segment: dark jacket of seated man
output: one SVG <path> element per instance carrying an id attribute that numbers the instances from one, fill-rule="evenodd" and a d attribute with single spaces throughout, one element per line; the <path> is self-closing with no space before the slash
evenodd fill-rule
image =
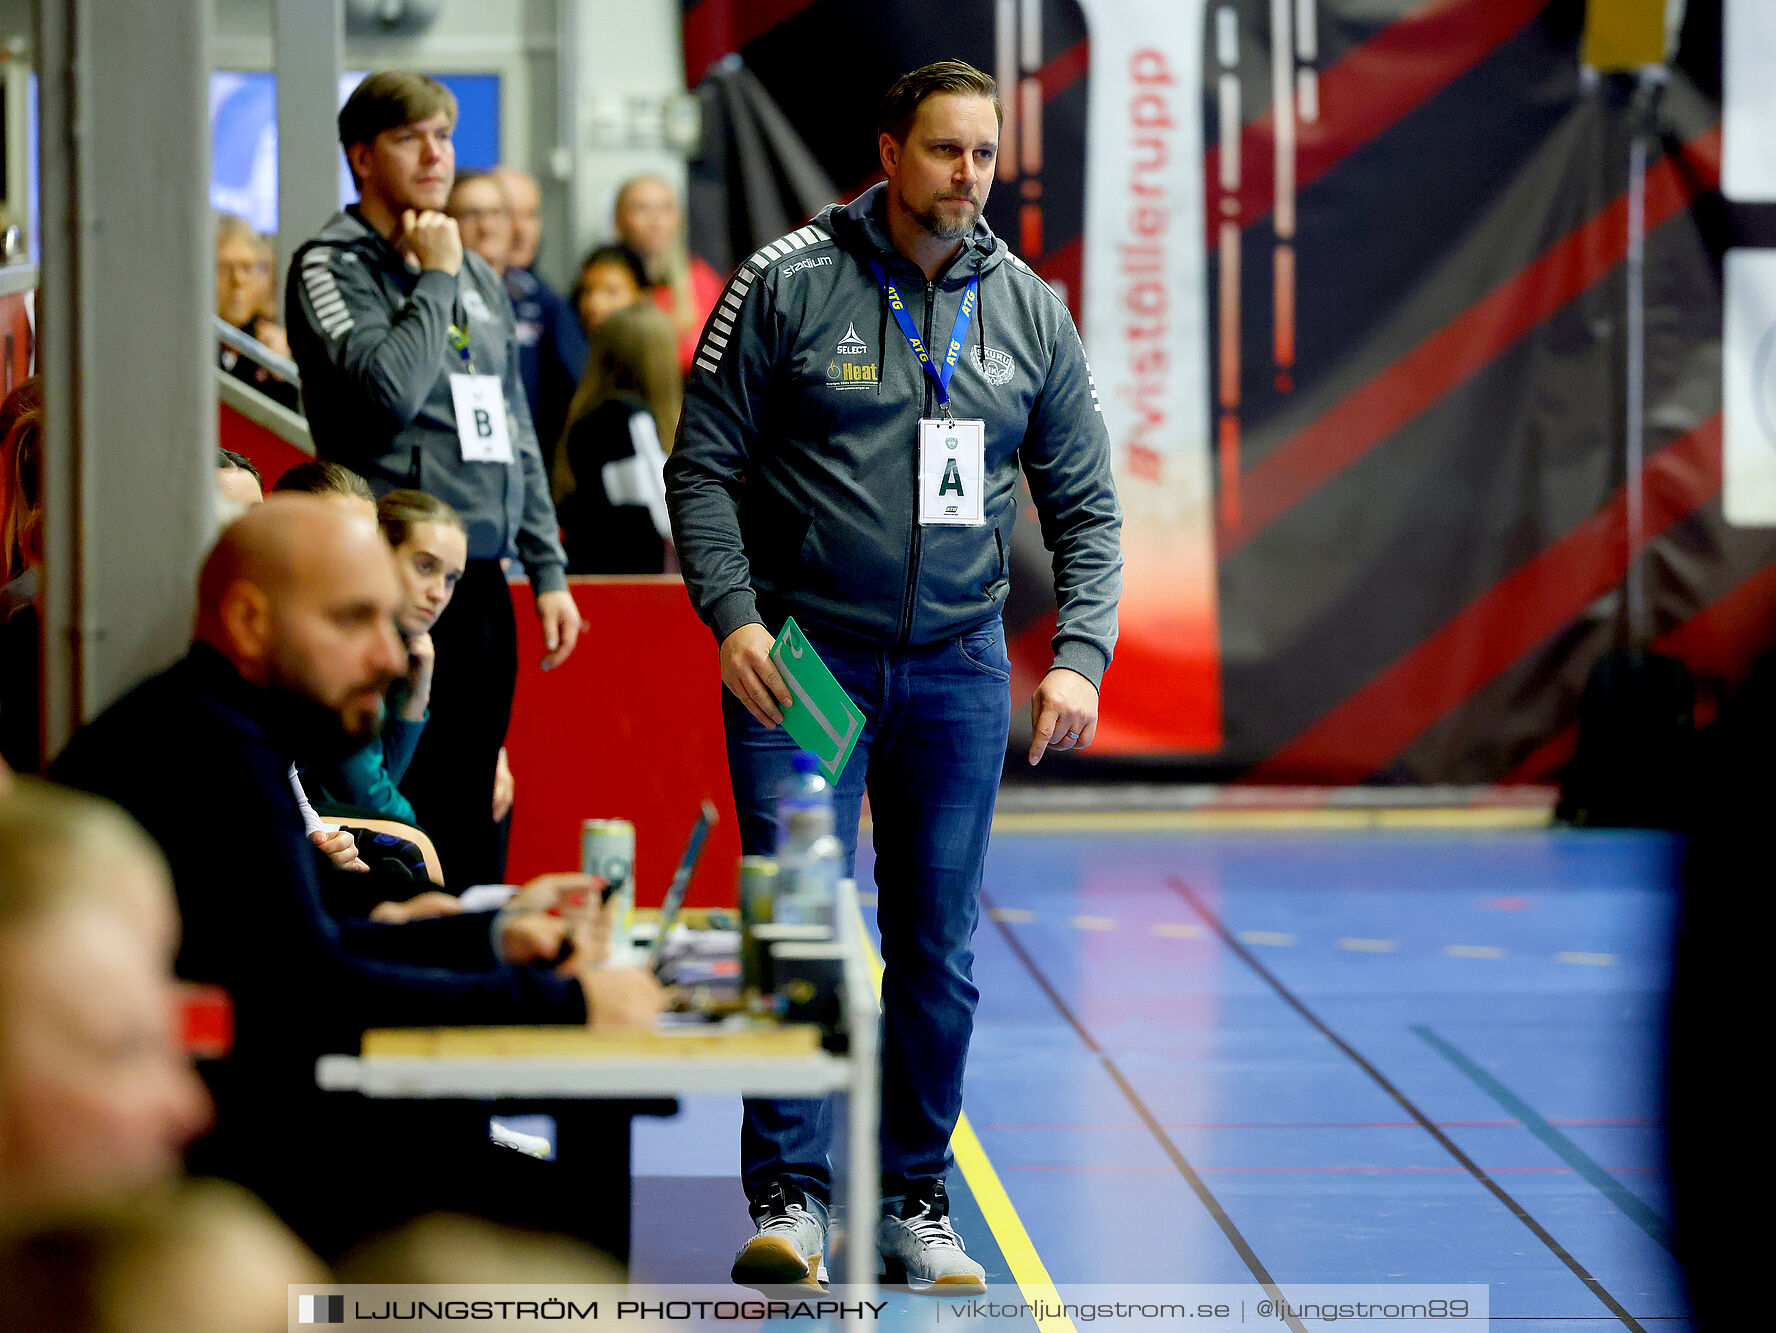
<path id="1" fill-rule="evenodd" d="M 469 914 L 401 925 L 336 920 L 322 907 L 317 868 L 287 776 L 307 728 L 273 694 L 246 682 L 218 651 L 200 642 L 177 664 L 132 690 L 77 735 L 51 769 L 55 779 L 114 800 L 135 816 L 162 847 L 172 868 L 185 930 L 176 968 L 183 979 L 220 984 L 234 997 L 236 1032 L 233 1054 L 203 1069 L 217 1103 L 217 1129 L 191 1155 L 194 1168 L 236 1178 L 273 1197 L 301 1184 L 289 1178 L 298 1161 L 330 1145 L 315 1142 L 322 1100 L 315 1087 L 315 1058 L 326 1051 L 356 1051 L 361 1032 L 379 1026 L 586 1022 L 587 1008 L 580 982 L 536 969 L 498 965 L 491 951 L 488 914 Z M 320 1115 L 338 1133 L 367 1108 L 354 1096 L 355 1110 Z"/>

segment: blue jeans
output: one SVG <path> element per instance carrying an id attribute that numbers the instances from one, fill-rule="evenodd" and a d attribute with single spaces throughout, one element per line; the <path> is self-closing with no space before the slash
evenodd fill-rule
<path id="1" fill-rule="evenodd" d="M 884 1198 L 903 1196 L 914 1183 L 943 1177 L 950 1163 L 949 1139 L 960 1112 L 963 1075 L 978 994 L 972 979 L 972 947 L 984 858 L 1008 739 L 1010 715 L 1009 667 L 1002 624 L 937 645 L 890 650 L 844 646 L 813 632 L 808 639 L 866 717 L 865 727 L 835 789 L 836 833 L 845 847 L 847 876 L 852 873 L 862 798 L 867 788 L 873 815 L 883 980 L 881 1167 Z M 742 1138 L 743 1184 L 754 1199 L 775 1178 L 786 1178 L 822 1202 L 831 1199 L 830 1122 L 826 1101 L 747 1099 Z M 771 854 L 775 845 L 774 801 L 797 747 L 785 731 L 761 726 L 725 688 L 723 702 L 728 755 L 744 854 Z"/>

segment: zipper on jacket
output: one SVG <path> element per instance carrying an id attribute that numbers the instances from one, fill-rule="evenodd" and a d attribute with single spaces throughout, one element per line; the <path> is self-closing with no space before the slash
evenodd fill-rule
<path id="1" fill-rule="evenodd" d="M 922 526 L 918 520 L 919 498 L 918 492 L 917 457 L 915 452 L 915 479 L 914 518 L 909 544 L 909 557 L 907 581 L 903 602 L 903 613 L 897 644 L 904 647 L 909 642 L 922 549 Z M 924 288 L 926 300 L 923 337 L 926 348 L 931 348 L 931 328 L 935 304 L 936 282 L 925 281 Z M 931 415 L 931 378 L 920 365 L 918 377 L 922 387 L 921 418 Z"/>

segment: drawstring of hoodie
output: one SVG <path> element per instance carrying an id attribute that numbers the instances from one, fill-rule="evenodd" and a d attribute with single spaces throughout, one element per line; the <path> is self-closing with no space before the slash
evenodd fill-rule
<path id="1" fill-rule="evenodd" d="M 889 312 L 886 292 L 880 284 L 876 284 L 878 297 L 879 313 L 878 335 L 876 343 L 877 352 L 876 359 L 876 393 L 880 398 L 885 370 L 885 362 L 886 330 L 889 316 Z"/>
<path id="2" fill-rule="evenodd" d="M 974 260 L 977 299 L 976 306 L 977 346 L 977 368 L 984 377 L 986 365 L 985 351 L 987 347 L 984 314 L 984 303 L 983 258 L 977 248 Z"/>

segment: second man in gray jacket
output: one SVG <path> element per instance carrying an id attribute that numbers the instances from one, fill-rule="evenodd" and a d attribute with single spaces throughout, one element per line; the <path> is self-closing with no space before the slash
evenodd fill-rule
<path id="1" fill-rule="evenodd" d="M 516 675 L 516 630 L 502 561 L 516 556 L 530 575 L 550 667 L 571 653 L 582 624 L 567 584 L 548 481 L 519 376 L 513 312 L 500 278 L 477 255 L 465 255 L 455 222 L 441 212 L 454 178 L 455 99 L 448 89 L 422 73 L 380 71 L 362 81 L 339 113 L 340 140 L 360 192 L 360 201 L 336 216 L 294 256 L 286 293 L 292 353 L 301 370 L 303 403 L 319 456 L 360 472 L 379 494 L 402 486 L 422 490 L 450 502 L 468 527 L 469 564 L 450 607 L 433 632 L 438 656 L 431 719 L 404 786 L 455 887 L 503 880 L 503 843 L 492 815 L 495 770 L 509 720 Z"/>

